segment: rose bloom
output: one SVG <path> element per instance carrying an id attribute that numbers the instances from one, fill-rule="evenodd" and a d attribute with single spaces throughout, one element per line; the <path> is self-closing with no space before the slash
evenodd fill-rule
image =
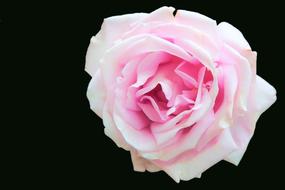
<path id="1" fill-rule="evenodd" d="M 198 13 L 180 10 L 174 15 L 174 7 L 162 7 L 149 14 L 145 13 L 139 13 L 110 17 L 104 20 L 102 27 L 98 34 L 92 38 L 86 56 L 86 70 L 92 77 L 87 93 L 91 108 L 103 121 L 105 128 L 105 134 L 109 137 L 120 147 L 130 151 L 133 165 L 135 171 L 143 171 L 147 170 L 151 172 L 163 170 L 177 182 L 198 177 L 207 169 L 222 160 L 238 165 L 254 132 L 256 121 L 262 113 L 276 101 L 276 91 L 272 86 L 256 74 L 256 53 L 251 48 L 239 30 L 225 22 L 218 24 L 214 20 Z"/>

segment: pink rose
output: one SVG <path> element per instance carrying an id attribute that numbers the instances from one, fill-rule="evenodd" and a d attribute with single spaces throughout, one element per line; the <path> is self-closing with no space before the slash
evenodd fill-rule
<path id="1" fill-rule="evenodd" d="M 223 159 L 237 165 L 241 159 L 254 132 L 257 119 L 276 99 L 276 92 L 273 87 L 260 77 L 256 75 L 256 53 L 252 50 L 240 31 L 228 23 L 223 22 L 217 25 L 215 21 L 199 13 L 179 10 L 173 15 L 175 9 L 171 7 L 162 7 L 149 14 L 145 13 L 139 13 L 116 16 L 105 19 L 100 32 L 92 38 L 86 56 L 86 70 L 92 77 L 87 93 L 91 108 L 103 120 L 106 135 L 110 137 L 118 146 L 130 151 L 135 171 L 156 171 L 163 170 L 177 182 L 181 180 L 189 180 L 195 177 L 200 177 L 201 173 Z"/>

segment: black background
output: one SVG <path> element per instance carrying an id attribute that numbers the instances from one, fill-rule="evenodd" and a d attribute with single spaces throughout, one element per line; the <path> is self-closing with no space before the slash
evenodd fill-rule
<path id="1" fill-rule="evenodd" d="M 284 167 L 283 160 L 284 143 L 283 139 L 282 106 L 284 94 L 284 77 L 282 67 L 284 60 L 282 44 L 284 40 L 282 28 L 284 13 L 280 10 L 281 6 L 272 1 L 256 1 L 256 3 L 247 1 L 216 1 L 183 0 L 179 1 L 111 1 L 50 4 L 46 3 L 16 4 L 9 5 L 10 11 L 3 9 L 1 17 L 1 27 L 7 34 L 6 48 L 11 54 L 7 53 L 10 62 L 17 61 L 18 68 L 15 72 L 22 73 L 22 68 L 28 70 L 31 74 L 27 74 L 21 79 L 29 81 L 21 86 L 21 97 L 29 97 L 29 101 L 24 102 L 32 112 L 28 117 L 23 117 L 36 127 L 36 131 L 31 129 L 36 140 L 31 142 L 32 147 L 31 152 L 36 153 L 36 158 L 31 154 L 27 156 L 32 160 L 31 166 L 37 166 L 32 170 L 37 178 L 31 177 L 26 183 L 38 181 L 42 187 L 60 181 L 63 187 L 77 184 L 95 189 L 101 185 L 105 188 L 113 187 L 131 189 L 156 187 L 161 189 L 182 188 L 217 188 L 226 189 L 234 187 L 247 188 L 248 186 L 265 185 L 269 187 L 280 186 Z M 204 14 L 214 19 L 218 22 L 227 21 L 239 29 L 244 35 L 253 49 L 258 52 L 258 67 L 257 72 L 277 89 L 277 102 L 261 116 L 258 122 L 255 134 L 248 147 L 247 151 L 238 167 L 222 161 L 203 173 L 201 179 L 195 179 L 177 184 L 163 172 L 155 173 L 139 173 L 133 171 L 129 153 L 118 147 L 104 134 L 102 120 L 90 110 L 88 101 L 86 97 L 86 90 L 91 77 L 84 71 L 85 57 L 90 38 L 98 32 L 104 18 L 115 15 L 137 12 L 150 12 L 164 5 L 197 12 Z M 28 89 L 32 89 L 32 93 L 27 93 Z M 25 127 L 25 132 L 29 131 L 29 127 Z"/>

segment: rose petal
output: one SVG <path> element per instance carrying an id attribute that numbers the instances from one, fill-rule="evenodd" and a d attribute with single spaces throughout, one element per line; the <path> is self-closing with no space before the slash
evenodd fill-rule
<path id="1" fill-rule="evenodd" d="M 130 150 L 130 146 L 129 145 L 124 139 L 124 138 L 121 133 L 118 129 L 114 122 L 114 121 L 111 115 L 108 110 L 107 104 L 105 104 L 103 111 L 102 117 L 104 126 L 105 126 L 104 131 L 106 135 L 107 136 L 113 140 L 117 146 L 122 148 L 126 150 Z"/>
<path id="2" fill-rule="evenodd" d="M 151 53 L 145 56 L 143 60 L 142 61 L 138 63 L 137 75 L 137 79 L 136 83 L 131 86 L 136 87 L 138 87 L 144 84 L 147 80 L 148 79 L 155 74 L 160 64 L 165 62 L 169 60 L 170 58 L 171 57 L 167 54 L 162 52 L 157 52 L 159 53 Z"/>
<path id="3" fill-rule="evenodd" d="M 141 153 L 143 157 L 150 159 L 158 159 L 164 161 L 170 160 L 176 157 L 182 153 L 186 151 L 188 151 L 194 148 L 197 144 L 200 138 L 207 128 L 211 125 L 214 120 L 214 115 L 213 111 L 210 111 L 209 113 L 193 126 L 190 130 L 190 131 L 185 134 L 180 134 L 176 141 L 172 144 L 163 149 L 158 150 L 154 152 L 149 152 Z"/>
<path id="4" fill-rule="evenodd" d="M 166 173 L 174 179 L 177 183 L 181 180 L 189 180 L 197 176 L 221 160 L 227 155 L 236 149 L 237 147 L 228 129 L 225 129 L 217 138 L 217 139 L 210 144 L 203 150 L 194 154 L 190 152 L 186 154 L 178 161 L 172 164 L 170 164 L 158 161 L 153 162 L 167 172 Z"/>
<path id="5" fill-rule="evenodd" d="M 235 102 L 235 97 L 238 85 L 238 79 L 236 71 L 233 65 L 223 65 L 225 66 L 219 68 L 219 75 L 222 79 L 223 80 L 219 81 L 219 86 L 224 89 L 220 92 L 224 94 L 222 94 L 220 99 L 216 100 L 215 104 L 219 104 L 220 106 L 216 112 L 216 116 L 217 120 L 228 120 L 232 118 L 234 102 Z M 224 119 L 221 118 L 226 118 Z"/>
<path id="6" fill-rule="evenodd" d="M 238 164 L 243 156 L 244 153 L 253 134 L 253 132 L 249 130 L 251 124 L 252 125 L 253 124 L 251 118 L 242 116 L 235 119 L 235 121 L 233 125 L 230 129 L 232 135 L 234 140 L 238 147 L 238 149 L 225 157 L 225 160 L 236 165 L 238 165 Z"/>
<path id="7" fill-rule="evenodd" d="M 198 46 L 199 46 L 206 51 L 214 58 L 218 55 L 219 51 L 219 44 L 221 43 L 217 43 L 217 40 L 203 31 L 200 31 L 194 28 L 189 25 L 182 25 L 176 22 L 177 23 L 164 23 L 151 22 L 147 23 L 144 23 L 139 25 L 135 28 L 123 36 L 122 39 L 125 39 L 135 35 L 144 34 L 148 33 L 149 34 L 157 36 L 161 38 L 167 39 L 170 41 L 177 39 L 182 40 L 187 39 Z"/>
<path id="8" fill-rule="evenodd" d="M 257 112 L 256 119 L 258 119 L 260 115 L 272 105 L 276 100 L 276 91 L 272 85 L 271 85 L 259 76 L 257 74 L 256 79 L 256 88 L 257 86 L 255 99 L 256 101 L 256 110 Z"/>
<path id="9" fill-rule="evenodd" d="M 175 21 L 183 25 L 189 26 L 194 28 L 198 30 L 203 33 L 206 31 L 208 35 L 212 38 L 217 40 L 219 39 L 218 36 L 216 27 L 217 27 L 216 21 L 206 16 L 196 12 L 187 11 L 183 10 L 177 10 L 177 12 L 175 16 Z"/>
<path id="10" fill-rule="evenodd" d="M 148 102 L 142 103 L 138 103 L 139 106 L 149 119 L 155 122 L 162 122 L 166 120 L 167 119 L 166 110 L 162 110 L 162 109 L 152 97 L 148 96 L 144 96 L 141 98 L 141 102 L 142 101 L 148 100 Z"/>
<path id="11" fill-rule="evenodd" d="M 148 151 L 155 150 L 157 147 L 155 140 L 152 135 L 149 129 L 148 128 L 144 128 L 140 130 L 135 128 L 131 123 L 133 118 L 129 118 L 128 122 L 122 119 L 122 113 L 121 109 L 124 109 L 124 106 L 118 101 L 116 101 L 113 106 L 114 106 L 113 114 L 112 115 L 117 128 L 121 133 L 127 143 L 139 151 Z"/>
<path id="12" fill-rule="evenodd" d="M 175 43 L 184 49 L 192 55 L 193 55 L 194 58 L 198 59 L 200 63 L 206 66 L 207 68 L 211 73 L 213 80 L 210 91 L 209 92 L 211 98 L 214 99 L 216 98 L 218 91 L 218 83 L 216 70 L 213 59 L 211 57 L 206 51 L 200 48 L 200 47 L 188 40 L 175 40 Z M 214 102 L 213 100 L 211 107 L 213 106 Z"/>
<path id="13" fill-rule="evenodd" d="M 254 99 L 253 97 L 250 105 L 248 115 L 242 117 L 238 117 L 235 121 L 234 126 L 231 130 L 236 143 L 239 147 L 239 149 L 230 154 L 225 160 L 234 164 L 238 165 L 242 158 L 246 150 L 252 136 L 255 128 L 256 122 L 260 115 L 273 104 L 276 100 L 276 90 L 272 86 L 259 76 L 256 76 L 256 87 L 255 96 L 253 93 Z"/>
<path id="14" fill-rule="evenodd" d="M 184 61 L 185 62 L 180 63 L 176 68 L 174 72 L 183 79 L 184 84 L 189 88 L 194 87 L 198 87 L 198 84 L 196 80 L 197 79 L 195 71 L 197 67 L 193 66 L 195 65 L 190 65 L 190 63 L 188 63 Z"/>
<path id="15" fill-rule="evenodd" d="M 196 29 L 190 25 L 182 25 L 177 23 L 173 24 L 173 23 L 160 24 L 160 25 L 156 24 L 156 25 L 149 23 L 149 33 L 165 38 L 184 40 L 185 39 L 189 40 L 194 44 L 201 47 L 203 49 L 208 52 L 208 53 L 212 58 L 216 58 L 219 52 L 219 43 L 217 43 L 217 40 L 213 38 L 214 37 L 207 35 L 210 33 L 204 31 L 200 31 Z"/>
<path id="16" fill-rule="evenodd" d="M 117 16 L 115 16 L 104 19 L 100 32 L 97 33 L 97 35 L 92 37 L 87 51 L 86 58 L 86 63 L 85 68 L 86 72 L 90 74 L 92 76 L 95 74 L 101 63 L 100 60 L 104 55 L 106 51 L 106 49 L 109 49 L 119 37 L 129 30 L 131 25 L 145 18 L 148 14 L 144 13 L 136 13 L 134 14 L 129 14 Z"/>
<path id="17" fill-rule="evenodd" d="M 225 45 L 222 52 L 222 57 L 221 62 L 222 62 L 226 64 L 233 64 L 235 67 L 238 75 L 239 81 L 237 97 L 238 97 L 238 105 L 237 105 L 240 109 L 245 111 L 248 109 L 247 106 L 248 96 L 250 91 L 250 87 L 252 78 L 252 73 L 255 72 L 251 70 L 251 66 L 248 60 L 244 57 L 238 52 L 234 49 L 227 45 Z"/>
<path id="18" fill-rule="evenodd" d="M 199 109 L 192 111 L 193 110 L 188 110 L 181 113 L 177 116 L 164 123 L 160 124 L 161 123 L 155 123 L 151 124 L 151 129 L 156 140 L 158 144 L 162 144 L 174 137 L 178 131 L 184 128 L 192 126 L 192 125 L 200 119 L 209 111 L 211 103 L 211 97 L 210 97 L 208 92 L 205 90 L 203 94 L 203 99 L 202 97 L 203 104 Z M 183 121 L 181 121 L 182 118 L 191 112 L 191 116 L 186 119 Z M 181 122 L 178 124 L 176 123 Z"/>
<path id="19" fill-rule="evenodd" d="M 89 101 L 91 110 L 93 110 L 98 116 L 102 118 L 102 114 L 105 101 L 106 97 L 106 93 L 104 84 L 103 81 L 103 77 L 102 79 L 100 68 L 93 77 L 90 82 L 88 86 L 87 93 L 87 97 Z"/>
<path id="20" fill-rule="evenodd" d="M 134 170 L 140 172 L 145 172 L 143 171 L 148 170 L 150 172 L 156 172 L 160 170 L 161 170 L 161 169 L 149 161 L 145 159 L 138 154 L 136 150 L 131 150 L 130 152 Z"/>
<path id="21" fill-rule="evenodd" d="M 144 22 L 151 22 L 155 21 L 164 22 L 170 22 L 174 20 L 174 16 L 173 13 L 175 10 L 175 8 L 171 7 L 164 6 L 150 13 L 143 21 Z"/>
<path id="22" fill-rule="evenodd" d="M 192 59 L 190 55 L 184 51 L 181 47 L 167 41 L 154 36 L 148 35 L 139 35 L 141 36 L 136 36 L 129 38 L 114 46 L 107 52 L 102 60 L 105 64 L 101 64 L 104 80 L 109 89 L 112 89 L 115 81 L 116 76 L 118 76 L 118 68 L 122 66 L 125 62 L 133 57 L 146 53 L 151 52 L 166 52 L 168 53 L 189 61 Z"/>
<path id="23" fill-rule="evenodd" d="M 230 24 L 226 22 L 220 22 L 217 29 L 219 34 L 219 35 L 224 42 L 233 48 L 239 51 L 240 52 L 243 50 L 248 49 L 246 50 L 251 50 L 251 48 L 248 43 L 245 39 L 242 33 L 236 28 Z"/>

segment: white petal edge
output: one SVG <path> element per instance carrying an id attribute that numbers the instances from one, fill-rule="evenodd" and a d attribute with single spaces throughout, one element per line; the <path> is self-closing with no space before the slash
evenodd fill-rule
<path id="1" fill-rule="evenodd" d="M 103 81 L 103 77 L 102 79 L 100 68 L 93 77 L 90 82 L 88 86 L 87 93 L 87 98 L 88 98 L 91 110 L 93 110 L 98 116 L 102 118 L 102 114 L 105 100 L 106 96 L 106 92 L 105 87 Z"/>
<path id="2" fill-rule="evenodd" d="M 251 48 L 241 32 L 236 28 L 230 24 L 226 22 L 220 22 L 218 26 L 218 32 L 221 39 L 227 44 L 240 52 L 243 50 L 251 50 Z"/>
<path id="3" fill-rule="evenodd" d="M 274 87 L 264 80 L 264 79 L 257 75 L 256 78 L 256 109 L 257 113 L 256 116 L 256 120 L 258 119 L 261 114 L 265 111 L 275 102 L 277 98 L 276 95 L 276 91 Z"/>

